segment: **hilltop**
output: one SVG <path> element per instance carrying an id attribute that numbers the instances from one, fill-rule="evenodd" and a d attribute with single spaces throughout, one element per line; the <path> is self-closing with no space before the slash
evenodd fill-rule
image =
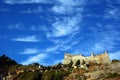
<path id="1" fill-rule="evenodd" d="M 16 61 L 15 61 L 4 55 L 3 55 L 1 56 L 0 57 L 0 69 L 3 70 L 7 70 L 11 67 L 15 65 L 17 65 Z"/>
<path id="2" fill-rule="evenodd" d="M 15 62 L 15 61 L 4 55 L 0 56 L 0 80 L 64 80 L 64 78 L 66 75 L 67 77 L 69 73 L 70 75 L 70 71 L 68 70 L 64 70 L 63 65 L 60 63 L 56 65 L 52 66 L 44 66 L 37 63 L 35 63 L 27 65 L 22 65 Z"/>
<path id="3" fill-rule="evenodd" d="M 75 65 L 76 67 L 73 66 L 73 62 L 71 60 L 70 63 L 66 64 L 59 63 L 59 64 L 51 66 L 44 66 L 37 63 L 35 63 L 27 65 L 21 65 L 15 62 L 15 61 L 4 55 L 3 55 L 1 56 L 0 57 L 0 80 L 5 80 L 3 79 L 10 80 L 119 80 L 120 78 L 120 61 L 118 60 L 113 60 L 108 64 L 101 64 L 101 63 L 99 64 L 92 61 L 87 66 L 87 68 L 84 68 L 80 67 L 79 60 Z"/>

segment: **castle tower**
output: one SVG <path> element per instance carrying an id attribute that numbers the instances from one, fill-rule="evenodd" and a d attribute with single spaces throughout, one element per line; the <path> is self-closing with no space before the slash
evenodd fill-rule
<path id="1" fill-rule="evenodd" d="M 106 63 L 110 63 L 110 58 L 108 52 L 109 51 L 105 51 L 105 59 Z"/>
<path id="2" fill-rule="evenodd" d="M 94 52 L 92 52 L 91 55 L 91 60 L 95 63 L 96 63 L 95 58 Z"/>
<path id="3" fill-rule="evenodd" d="M 91 54 L 91 56 L 95 56 L 93 51 Z"/>
<path id="4" fill-rule="evenodd" d="M 72 55 L 67 53 L 65 53 L 64 56 L 63 64 L 69 64 L 70 63 L 72 59 Z"/>

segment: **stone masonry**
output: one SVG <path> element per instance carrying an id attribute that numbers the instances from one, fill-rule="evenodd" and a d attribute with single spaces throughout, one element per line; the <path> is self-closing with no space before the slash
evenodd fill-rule
<path id="1" fill-rule="evenodd" d="M 103 53 L 98 55 L 94 55 L 94 53 L 91 54 L 91 56 L 88 56 L 86 57 L 80 54 L 76 55 L 68 54 L 68 53 L 64 55 L 63 65 L 64 64 L 68 64 L 72 61 L 73 62 L 73 66 L 75 66 L 76 63 L 79 59 L 81 65 L 84 61 L 86 65 L 88 63 L 89 65 L 89 62 L 94 62 L 98 64 L 109 64 L 110 63 L 110 59 L 107 51 L 106 51 Z"/>

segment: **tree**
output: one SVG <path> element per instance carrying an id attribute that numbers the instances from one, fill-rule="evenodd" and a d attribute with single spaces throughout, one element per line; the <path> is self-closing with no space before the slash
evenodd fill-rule
<path id="1" fill-rule="evenodd" d="M 115 59 L 113 59 L 112 62 L 120 62 L 119 60 Z"/>
<path id="2" fill-rule="evenodd" d="M 39 66 L 39 63 L 35 63 L 31 64 L 34 65 Z"/>
<path id="3" fill-rule="evenodd" d="M 59 64 L 55 67 L 58 69 L 60 69 L 62 65 L 62 63 L 57 63 Z"/>

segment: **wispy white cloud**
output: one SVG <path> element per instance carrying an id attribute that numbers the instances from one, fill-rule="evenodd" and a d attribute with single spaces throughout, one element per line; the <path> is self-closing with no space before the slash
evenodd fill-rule
<path id="1" fill-rule="evenodd" d="M 60 60 L 55 60 L 53 63 L 53 65 L 60 63 L 63 63 L 63 59 L 58 59 Z"/>
<path id="2" fill-rule="evenodd" d="M 27 28 L 26 29 L 26 30 L 33 31 L 47 31 L 50 30 L 45 27 L 46 26 L 41 25 L 35 26 L 37 25 L 32 25 Z"/>
<path id="3" fill-rule="evenodd" d="M 84 9 L 81 7 L 77 7 L 65 5 L 55 5 L 54 7 L 53 5 L 52 11 L 56 13 L 63 14 L 75 14 L 76 12 L 80 12 Z"/>
<path id="4" fill-rule="evenodd" d="M 60 46 L 53 46 L 48 48 L 44 51 L 48 53 L 49 52 L 57 51 L 59 47 Z"/>
<path id="5" fill-rule="evenodd" d="M 97 52 L 104 50 L 106 45 L 107 44 L 103 44 L 102 42 L 98 42 L 94 44 L 94 48 L 92 49 L 95 51 L 99 51 Z"/>
<path id="6" fill-rule="evenodd" d="M 5 3 L 10 4 L 24 4 L 37 3 L 42 3 L 55 4 L 55 3 L 65 5 L 73 5 L 71 6 L 79 5 L 84 5 L 88 4 L 86 5 L 91 4 L 101 3 L 103 1 L 93 0 L 92 1 L 86 0 L 4 0 Z M 103 2 L 110 3 L 115 3 L 120 4 L 120 1 L 118 0 L 114 1 L 114 2 L 111 0 L 106 0 Z M 83 3 L 84 3 L 85 4 L 83 4 Z"/>
<path id="7" fill-rule="evenodd" d="M 13 24 L 8 26 L 8 29 L 13 29 L 20 30 L 24 30 L 25 28 L 23 24 L 19 23 L 15 24 Z"/>
<path id="8" fill-rule="evenodd" d="M 112 25 L 107 24 L 109 25 L 104 25 L 99 24 L 98 26 L 101 27 L 100 29 L 104 26 L 104 30 L 101 30 L 101 32 L 97 33 L 97 36 L 99 35 L 99 37 L 97 37 L 97 39 L 98 40 L 94 45 L 92 50 L 97 52 L 107 50 L 111 51 L 109 50 L 113 50 L 113 48 L 114 48 L 116 44 L 119 44 L 115 42 L 117 41 L 115 40 L 119 40 L 120 32 L 113 26 L 115 25 L 110 24 Z M 97 29 L 98 31 L 98 28 Z"/>
<path id="9" fill-rule="evenodd" d="M 37 36 L 34 35 L 30 36 L 18 37 L 11 40 L 14 41 L 28 42 L 37 42 L 41 41 L 37 38 L 35 37 Z"/>
<path id="10" fill-rule="evenodd" d="M 61 37 L 69 35 L 73 33 L 81 31 L 80 30 L 80 23 L 82 19 L 82 15 L 83 9 L 84 0 L 57 0 L 57 3 L 59 4 L 54 4 L 54 5 L 51 10 L 55 13 L 59 15 L 68 14 L 69 14 L 69 15 L 62 17 L 56 17 L 55 21 L 54 22 L 53 24 L 52 22 L 52 32 L 49 32 L 47 35 L 47 37 Z M 76 6 L 79 4 L 80 7 Z M 74 14 L 74 15 L 71 14 L 75 13 Z"/>
<path id="11" fill-rule="evenodd" d="M 114 0 L 104 0 L 108 3 L 116 4 L 120 4 L 120 0 L 112 1 Z"/>
<path id="12" fill-rule="evenodd" d="M 75 39 L 74 36 L 79 33 L 81 29 L 80 28 L 79 24 L 81 20 L 80 21 L 81 17 L 79 15 L 78 17 L 76 16 L 74 17 L 66 17 L 62 19 L 64 20 L 59 20 L 61 19 L 56 20 L 55 24 L 54 22 L 52 28 L 52 32 L 51 33 L 47 33 L 47 37 L 50 41 L 54 42 L 55 46 L 51 47 L 46 49 L 45 51 L 52 51 L 56 52 L 61 51 L 66 51 L 72 48 L 73 48 L 73 46 L 77 45 L 80 41 L 82 38 L 80 40 L 80 37 L 76 39 L 76 37 Z M 60 38 L 62 37 L 66 37 L 68 38 L 60 39 Z M 72 39 L 74 38 L 74 40 Z"/>
<path id="13" fill-rule="evenodd" d="M 62 44 L 61 48 L 59 49 L 61 50 L 65 50 L 65 51 L 73 48 L 73 46 L 78 44 L 80 41 L 76 40 L 75 42 L 74 40 L 72 41 L 68 44 Z"/>
<path id="14" fill-rule="evenodd" d="M 120 51 L 115 52 L 109 53 L 110 57 L 111 60 L 116 59 L 120 60 Z"/>
<path id="15" fill-rule="evenodd" d="M 19 53 L 22 54 L 37 54 L 41 51 L 39 49 L 33 48 L 27 48 L 23 51 Z"/>
<path id="16" fill-rule="evenodd" d="M 4 0 L 5 3 L 10 4 L 25 4 L 28 3 L 26 4 L 35 3 L 52 3 L 48 0 Z"/>
<path id="17" fill-rule="evenodd" d="M 58 19 L 55 23 L 51 24 L 53 25 L 52 32 L 53 33 L 48 33 L 48 35 L 46 36 L 51 37 L 60 37 L 64 36 L 69 35 L 75 32 L 80 31 L 79 22 L 81 21 L 80 18 L 81 20 L 81 15 L 78 16 L 70 18 L 72 17 L 69 17 L 63 18 L 63 21 L 59 20 Z"/>
<path id="18" fill-rule="evenodd" d="M 84 0 L 57 0 L 60 4 L 65 5 L 72 5 L 70 6 L 79 5 L 83 5 L 84 4 Z"/>
<path id="19" fill-rule="evenodd" d="M 56 2 L 57 3 L 59 3 L 65 5 L 79 5 L 85 0 L 50 0 L 52 1 L 46 0 L 4 0 L 5 3 L 10 4 L 23 4 L 28 3 L 26 4 L 35 3 L 47 3 L 52 4 Z"/>
<path id="20" fill-rule="evenodd" d="M 73 37 L 75 36 L 70 36 L 69 38 L 65 39 L 49 39 L 53 42 L 54 42 L 55 45 L 47 48 L 48 49 L 42 50 L 46 53 L 50 53 L 51 52 L 55 54 L 59 54 L 60 51 L 65 51 L 63 52 L 71 50 L 75 47 L 73 46 L 75 46 L 79 44 L 79 43 L 83 38 L 84 37 L 78 38 Z"/>
<path id="21" fill-rule="evenodd" d="M 55 51 L 53 52 L 61 51 L 65 51 L 69 50 L 79 43 L 83 38 L 75 38 L 75 34 L 76 36 L 81 30 L 81 28 L 79 24 L 80 24 L 82 18 L 80 14 L 78 13 L 79 14 L 72 17 L 63 17 L 62 19 L 58 18 L 55 20 L 57 21 L 52 24 L 52 32 L 46 32 L 47 34 L 48 41 L 49 40 L 53 42 L 54 42 L 55 46 L 49 48 L 45 51 Z M 62 38 L 63 37 L 65 38 Z"/>
<path id="22" fill-rule="evenodd" d="M 23 30 L 26 31 L 24 30 L 29 31 L 47 31 L 47 28 L 45 26 L 41 25 L 26 25 L 22 23 L 15 23 L 17 24 L 12 24 L 7 26 L 7 29 L 10 30 Z"/>
<path id="23" fill-rule="evenodd" d="M 109 7 L 111 8 L 107 8 L 105 12 L 104 18 L 107 19 L 112 19 L 110 18 L 119 19 L 120 17 L 120 9 L 116 7 L 112 6 Z"/>
<path id="24" fill-rule="evenodd" d="M 38 13 L 43 12 L 43 10 L 40 6 L 35 9 L 28 9 L 21 12 L 22 13 Z"/>
<path id="25" fill-rule="evenodd" d="M 57 13 L 64 14 L 68 13 L 66 14 L 69 14 L 72 10 L 73 12 L 73 8 L 68 6 L 65 6 L 61 5 L 63 6 L 59 5 L 55 5 L 57 6 L 53 6 L 52 10 Z"/>
<path id="26" fill-rule="evenodd" d="M 46 49 L 45 52 L 48 52 L 46 53 L 51 52 L 58 53 L 58 51 L 66 51 L 70 49 L 80 41 L 75 41 L 77 42 L 72 42 L 68 44 L 65 44 L 61 42 L 56 44 L 56 46 L 53 46 Z"/>
<path id="27" fill-rule="evenodd" d="M 28 58 L 28 60 L 21 62 L 21 64 L 26 65 L 33 63 L 41 63 L 39 64 L 45 63 L 42 61 L 48 57 L 48 55 L 47 54 L 41 53 L 39 54 L 38 54 Z"/>

